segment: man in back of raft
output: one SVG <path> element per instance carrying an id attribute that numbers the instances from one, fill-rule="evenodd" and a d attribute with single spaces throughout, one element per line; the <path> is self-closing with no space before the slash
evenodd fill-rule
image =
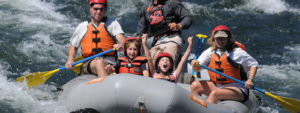
<path id="1" fill-rule="evenodd" d="M 192 25 L 191 17 L 188 11 L 181 2 L 180 0 L 146 0 L 146 2 L 142 8 L 138 22 L 137 35 L 141 36 L 144 34 L 149 34 L 150 37 L 148 39 L 149 42 L 148 45 L 150 49 L 151 56 L 153 60 L 153 64 L 154 64 L 159 53 L 167 53 L 171 55 L 175 65 L 176 64 L 182 47 L 183 47 L 183 40 L 181 36 L 181 29 L 187 29 Z"/>
<path id="2" fill-rule="evenodd" d="M 123 30 L 117 20 L 113 18 L 109 18 L 104 16 L 107 10 L 108 5 L 106 0 L 91 0 L 90 3 L 91 20 L 85 21 L 79 24 L 76 29 L 72 36 L 68 54 L 68 59 L 65 65 L 67 69 L 72 68 L 72 63 L 74 63 L 74 58 L 76 54 L 79 47 L 81 46 L 82 50 L 82 56 L 85 57 L 93 56 L 94 55 L 113 48 L 120 49 L 125 39 Z M 104 68 L 108 65 L 115 65 L 116 61 L 116 52 L 111 52 L 96 58 L 95 58 L 88 61 L 84 62 L 82 67 L 81 74 L 93 74 L 98 75 L 98 77 L 106 76 L 110 73 Z M 118 44 L 115 44 L 117 40 Z"/>

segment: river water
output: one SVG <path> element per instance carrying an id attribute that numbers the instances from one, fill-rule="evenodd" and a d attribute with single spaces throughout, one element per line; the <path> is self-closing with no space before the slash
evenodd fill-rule
<path id="1" fill-rule="evenodd" d="M 53 75 L 45 84 L 28 90 L 24 90 L 22 83 L 15 82 L 16 78 L 35 72 L 49 71 L 64 66 L 67 56 L 70 37 L 78 24 L 83 21 L 90 18 L 88 4 L 88 0 L 0 0 L 0 102 L 0 113 L 62 113 L 66 112 L 64 107 L 58 99 L 57 89 L 77 75 L 69 70 L 64 70 Z M 183 37 L 194 36 L 198 33 L 210 35 L 212 29 L 216 26 L 221 24 L 228 25 L 237 40 L 245 45 L 249 54 L 259 61 L 260 66 L 254 82 L 257 87 L 276 95 L 291 98 L 300 99 L 300 62 L 299 58 L 300 54 L 300 0 L 182 0 L 183 5 L 191 12 L 193 20 L 193 25 L 187 30 L 183 30 Z M 127 36 L 134 35 L 137 27 L 138 12 L 146 0 L 109 0 L 109 8 L 107 15 L 118 18 Z M 274 99 L 257 92 L 257 95 L 262 98 L 262 104 L 259 108 L 259 113 L 289 113 L 285 109 L 280 106 Z M 210 46 L 205 43 L 204 48 Z M 196 53 L 194 48 L 192 54 Z"/>

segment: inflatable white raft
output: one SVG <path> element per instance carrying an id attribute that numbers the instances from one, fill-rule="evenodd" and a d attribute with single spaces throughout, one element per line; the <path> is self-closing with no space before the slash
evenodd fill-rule
<path id="1" fill-rule="evenodd" d="M 63 101 L 69 112 L 76 113 L 242 113 L 255 112 L 257 107 L 259 104 L 259 99 L 250 90 L 250 95 L 249 100 L 243 103 L 235 101 L 222 101 L 217 104 L 212 104 L 205 102 L 205 98 L 191 94 L 189 90 L 189 85 L 180 83 L 176 84 L 163 80 L 161 80 L 129 74 L 120 74 L 116 75 L 113 75 L 101 78 L 98 78 L 94 75 L 82 75 L 72 80 L 63 86 L 63 90 L 59 98 Z"/>

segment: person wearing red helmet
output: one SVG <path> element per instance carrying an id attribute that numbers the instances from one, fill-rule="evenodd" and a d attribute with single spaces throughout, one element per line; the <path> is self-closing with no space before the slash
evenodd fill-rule
<path id="1" fill-rule="evenodd" d="M 120 49 L 122 44 L 125 40 L 124 33 L 119 23 L 115 18 L 111 18 L 104 16 L 106 13 L 108 5 L 106 0 L 91 0 L 89 4 L 90 6 L 91 19 L 83 22 L 78 25 L 75 31 L 72 35 L 68 54 L 68 59 L 65 65 L 67 69 L 72 68 L 73 59 L 75 56 L 79 47 L 81 46 L 82 52 L 82 57 L 88 57 L 104 51 L 109 50 L 113 48 Z M 109 73 L 105 68 L 108 64 L 115 65 L 116 61 L 116 52 L 110 52 L 103 56 L 92 59 L 83 63 L 82 70 L 81 74 L 94 74 L 99 76 L 97 77 L 107 76 Z"/>
<path id="2" fill-rule="evenodd" d="M 123 45 L 123 47 L 124 57 L 120 57 L 119 56 L 118 61 L 115 67 L 111 66 L 107 66 L 106 68 L 112 72 L 121 73 L 129 73 L 139 75 L 147 76 L 147 77 L 151 76 L 147 68 L 147 62 L 149 57 L 141 56 L 142 50 L 142 45 L 138 37 L 128 37 L 125 41 Z M 145 47 L 147 51 L 149 51 L 147 47 Z"/>
<path id="3" fill-rule="evenodd" d="M 177 69 L 173 68 L 175 62 L 174 61 L 172 56 L 168 53 L 164 53 L 164 52 L 157 55 L 157 57 L 155 61 L 155 72 L 153 76 L 153 78 L 157 79 L 161 79 L 170 81 L 176 83 L 177 83 L 181 75 L 181 73 L 185 65 L 189 55 L 190 54 L 193 42 L 192 41 L 193 37 L 188 37 L 188 39 L 187 39 L 189 44 L 185 52 L 176 68 Z"/>
<path id="4" fill-rule="evenodd" d="M 252 57 L 244 50 L 238 46 L 237 46 L 235 41 L 228 27 L 224 25 L 220 25 L 215 27 L 209 40 L 211 47 L 204 51 L 197 60 L 193 60 L 191 63 L 194 71 L 198 71 L 202 68 L 199 64 L 207 66 L 210 68 L 240 80 L 245 81 L 246 85 L 244 86 L 232 80 L 222 76 L 210 71 L 208 73 L 210 77 L 211 81 L 194 81 L 191 85 L 191 89 L 192 93 L 199 95 L 204 94 L 208 96 L 207 101 L 214 104 L 220 100 L 226 100 L 247 101 L 249 94 L 249 90 L 253 85 L 253 79 L 256 73 L 258 65 L 258 62 Z M 247 73 L 250 72 L 248 79 L 247 77 Z"/>
<path id="5" fill-rule="evenodd" d="M 137 33 L 140 36 L 144 34 L 149 34 L 148 43 L 153 60 L 155 60 L 160 51 L 166 52 L 170 54 L 175 62 L 177 62 L 181 49 L 180 49 L 183 45 L 183 40 L 181 36 L 181 30 L 184 29 L 188 29 L 192 23 L 191 18 L 189 12 L 180 1 L 181 0 L 147 0 L 141 10 L 138 24 Z"/>

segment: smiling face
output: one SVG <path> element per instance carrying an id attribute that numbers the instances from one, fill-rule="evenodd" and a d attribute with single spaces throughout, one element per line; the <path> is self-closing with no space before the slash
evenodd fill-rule
<path id="1" fill-rule="evenodd" d="M 216 47 L 220 49 L 225 49 L 226 46 L 228 42 L 228 38 L 224 37 L 216 37 L 215 39 Z"/>
<path id="2" fill-rule="evenodd" d="M 224 31 L 217 31 L 214 36 L 214 40 L 217 48 L 221 49 L 225 49 L 228 43 L 228 34 Z"/>
<path id="3" fill-rule="evenodd" d="M 158 65 L 159 69 L 163 72 L 166 72 L 173 67 L 171 66 L 173 65 L 168 57 L 163 57 L 159 60 Z"/>
<path id="4" fill-rule="evenodd" d="M 129 45 L 126 50 L 127 54 L 127 57 L 131 59 L 133 59 L 138 56 L 138 52 L 139 50 L 135 44 L 133 43 L 129 43 Z"/>
<path id="5" fill-rule="evenodd" d="M 106 12 L 106 6 L 103 4 L 95 4 L 90 7 L 90 11 L 92 15 L 92 17 L 95 23 L 99 23 L 102 19 L 104 16 Z"/>

